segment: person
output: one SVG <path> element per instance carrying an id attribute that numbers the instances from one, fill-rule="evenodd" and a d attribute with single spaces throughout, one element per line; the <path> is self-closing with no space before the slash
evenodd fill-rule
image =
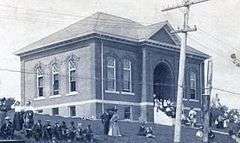
<path id="1" fill-rule="evenodd" d="M 167 104 L 167 100 L 165 98 L 163 101 L 163 108 L 166 109 L 168 105 Z"/>
<path id="2" fill-rule="evenodd" d="M 5 122 L 1 127 L 1 132 L 2 136 L 6 139 L 13 139 L 13 136 L 14 132 L 12 122 L 10 121 L 10 117 L 8 116 L 5 117 Z"/>
<path id="3" fill-rule="evenodd" d="M 91 128 L 91 125 L 88 125 L 86 131 L 86 140 L 89 142 L 93 142 L 94 137 L 93 132 Z"/>
<path id="4" fill-rule="evenodd" d="M 42 125 L 41 120 L 38 120 L 37 123 L 34 124 L 33 128 L 32 132 L 33 130 L 33 138 L 34 138 L 36 142 L 40 142 L 40 141 L 42 137 L 43 132 L 43 128 Z"/>
<path id="5" fill-rule="evenodd" d="M 24 117 L 24 127 L 27 129 L 31 129 L 33 127 L 34 123 L 34 114 L 33 110 L 31 106 L 31 102 L 29 101 L 28 100 L 24 109 L 25 110 Z"/>
<path id="6" fill-rule="evenodd" d="M 44 143 L 47 142 L 45 143 L 50 142 L 51 142 L 52 138 L 52 129 L 51 124 L 49 120 L 47 120 L 45 125 L 43 127 L 43 137 Z"/>
<path id="7" fill-rule="evenodd" d="M 144 121 L 142 122 L 141 123 L 141 124 L 139 128 L 138 134 L 136 135 L 142 136 L 146 136 L 146 125 Z"/>
<path id="8" fill-rule="evenodd" d="M 6 99 L 4 96 L 0 101 L 0 126 L 2 126 L 5 122 L 5 118 L 7 115 L 7 106 Z"/>
<path id="9" fill-rule="evenodd" d="M 80 142 L 84 140 L 84 133 L 83 135 L 84 131 L 82 127 L 82 123 L 78 123 L 77 128 L 75 132 L 76 136 L 76 141 L 79 141 Z"/>
<path id="10" fill-rule="evenodd" d="M 62 140 L 65 140 L 66 142 L 67 138 L 67 126 L 65 122 L 66 121 L 62 121 L 61 125 L 62 135 L 61 133 L 62 137 Z"/>
<path id="11" fill-rule="evenodd" d="M 202 139 L 203 135 L 203 126 L 202 126 L 197 130 L 196 135 L 196 137 L 200 139 Z"/>
<path id="12" fill-rule="evenodd" d="M 161 111 L 162 106 L 160 101 L 157 97 L 156 99 L 155 97 L 154 102 L 156 109 L 157 113 L 160 109 Z"/>
<path id="13" fill-rule="evenodd" d="M 223 128 L 228 128 L 230 120 L 228 119 L 224 119 L 223 124 Z"/>
<path id="14" fill-rule="evenodd" d="M 223 119 L 222 115 L 219 115 L 216 121 L 216 126 L 217 128 L 221 128 L 222 129 L 224 125 L 224 117 Z"/>
<path id="15" fill-rule="evenodd" d="M 121 136 L 119 127 L 118 123 L 119 119 L 119 116 L 117 112 L 118 110 L 116 108 L 112 111 L 114 111 L 113 114 L 113 115 L 110 120 L 110 126 L 108 135 L 111 136 Z"/>
<path id="16" fill-rule="evenodd" d="M 110 117 L 109 113 L 105 111 L 101 116 L 101 120 L 104 125 L 104 134 L 107 135 L 109 130 L 110 118 Z"/>
<path id="17" fill-rule="evenodd" d="M 155 134 L 154 136 L 152 127 L 147 127 L 146 129 L 146 133 L 145 133 L 147 138 L 155 138 Z"/>
<path id="18" fill-rule="evenodd" d="M 166 106 L 165 111 L 166 115 L 170 117 L 172 114 L 172 110 L 170 106 L 168 104 L 167 107 Z"/>
<path id="19" fill-rule="evenodd" d="M 181 121 L 183 125 L 187 125 L 188 121 L 186 116 L 185 115 L 184 111 L 182 111 L 181 120 Z"/>
<path id="20" fill-rule="evenodd" d="M 153 94 L 153 100 L 154 108 L 156 106 L 155 104 L 155 102 L 156 104 L 155 99 L 157 99 L 157 98 L 156 94 Z"/>
<path id="21" fill-rule="evenodd" d="M 75 137 L 75 129 L 76 131 L 75 125 L 73 121 L 71 121 L 70 124 L 69 130 L 69 134 L 68 137 L 69 135 L 69 139 L 72 143 L 74 141 Z"/>
<path id="22" fill-rule="evenodd" d="M 53 128 L 53 135 L 55 139 L 55 140 L 60 141 L 62 136 L 62 130 L 60 125 L 59 122 L 56 122 Z"/>
<path id="23" fill-rule="evenodd" d="M 12 109 L 13 107 L 15 112 L 14 113 L 13 122 L 13 126 L 14 130 L 19 131 L 23 129 L 23 125 L 24 121 L 23 116 L 24 114 L 23 109 L 20 105 L 20 102 L 18 101 L 16 101 L 12 107 Z"/>
<path id="24" fill-rule="evenodd" d="M 192 127 L 195 127 L 196 123 L 196 119 L 197 121 L 196 117 L 197 113 L 192 106 L 191 108 L 188 115 L 188 121 Z"/>
<path id="25" fill-rule="evenodd" d="M 211 129 L 208 134 L 208 138 L 210 142 L 213 142 L 215 138 L 215 135 L 212 131 Z"/>

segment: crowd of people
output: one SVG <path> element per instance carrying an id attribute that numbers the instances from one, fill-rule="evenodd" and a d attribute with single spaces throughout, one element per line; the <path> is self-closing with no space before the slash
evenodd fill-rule
<path id="1" fill-rule="evenodd" d="M 13 120 L 8 116 L 6 116 L 4 121 L 1 125 L 0 132 L 1 137 L 4 139 L 13 139 L 15 134 L 22 135 L 29 139 L 34 139 L 36 143 L 37 142 L 42 142 L 46 143 L 49 142 L 53 143 L 62 142 L 71 142 L 78 141 L 93 142 L 94 138 L 94 135 L 90 125 L 88 125 L 85 129 L 83 128 L 81 122 L 76 124 L 72 121 L 69 126 L 64 121 L 53 124 L 48 120 L 43 123 L 41 120 L 34 122 L 34 114 L 32 108 L 31 110 L 30 102 L 27 102 L 25 107 L 23 108 L 18 104 L 20 103 L 15 103 L 14 108 L 15 112 L 14 113 Z"/>
<path id="2" fill-rule="evenodd" d="M 14 132 L 19 132 L 20 134 L 24 134 L 26 138 L 30 139 L 33 138 L 35 142 L 42 142 L 46 143 L 49 142 L 53 143 L 62 142 L 67 142 L 82 141 L 93 142 L 94 138 L 94 135 L 90 125 L 88 125 L 86 129 L 83 128 L 81 123 L 76 124 L 72 121 L 69 127 L 63 120 L 60 124 L 60 122 L 56 122 L 55 124 L 50 124 L 52 123 L 48 120 L 43 124 L 41 120 L 38 120 L 36 123 L 32 124 L 28 122 L 23 124 L 23 128 L 21 129 L 17 129 L 11 121 L 8 115 L 5 119 L 5 123 L 2 125 L 1 130 L 1 134 L 4 139 L 13 139 L 14 135 Z"/>
<path id="3" fill-rule="evenodd" d="M 227 130 L 229 134 L 233 139 L 238 140 L 240 141 L 240 114 L 238 110 L 234 109 L 230 110 L 224 107 L 224 106 L 221 106 L 217 107 L 212 107 L 210 110 L 210 117 L 209 126 L 210 124 L 211 128 L 214 128 L 222 130 Z"/>
<path id="4" fill-rule="evenodd" d="M 161 111 L 165 112 L 167 116 L 174 118 L 175 118 L 176 114 L 176 107 L 174 102 L 169 99 L 162 99 L 154 98 L 154 105 L 156 108 L 157 112 L 160 111 Z"/>
<path id="5" fill-rule="evenodd" d="M 176 116 L 176 106 L 175 102 L 174 102 L 169 99 L 162 99 L 154 98 L 154 107 L 156 107 L 156 111 L 158 112 L 161 111 L 165 113 L 166 115 L 172 118 L 175 118 Z M 195 127 L 197 122 L 197 112 L 193 109 L 195 108 L 191 107 L 188 113 L 188 115 L 185 114 L 184 110 L 183 108 L 182 115 L 181 119 L 183 124 L 185 125 L 189 125 L 193 127 Z"/>

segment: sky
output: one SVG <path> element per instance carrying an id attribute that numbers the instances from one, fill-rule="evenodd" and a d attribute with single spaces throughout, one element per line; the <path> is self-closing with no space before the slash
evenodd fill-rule
<path id="1" fill-rule="evenodd" d="M 11 72 L 3 69 L 20 70 L 20 58 L 12 54 L 17 50 L 52 33 L 53 33 L 85 17 L 99 11 L 131 19 L 146 25 L 163 21 L 168 20 L 174 28 L 181 27 L 183 23 L 183 9 L 161 12 L 162 9 L 173 5 L 181 4 L 182 0 L 86 0 L 38 0 L 0 0 L 0 74 L 0 97 L 13 97 L 20 100 L 20 72 Z M 240 56 L 240 19 L 239 21 L 240 13 L 240 0 L 211 0 L 211 1 L 199 4 L 191 7 L 189 26 L 197 25 L 198 31 L 190 33 L 188 41 L 191 46 L 212 56 L 213 64 L 213 87 L 233 92 L 232 93 L 219 91 L 214 89 L 213 94 L 218 93 L 222 103 L 232 108 L 240 108 L 240 106 L 237 101 L 240 99 L 240 67 L 236 67 L 232 62 L 230 58 L 230 53 L 236 53 Z"/>

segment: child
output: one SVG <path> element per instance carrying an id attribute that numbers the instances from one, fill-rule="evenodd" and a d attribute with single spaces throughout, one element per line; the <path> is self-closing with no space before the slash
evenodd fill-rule
<path id="1" fill-rule="evenodd" d="M 149 138 L 155 138 L 155 135 L 153 133 L 152 127 L 147 127 L 146 130 L 146 137 Z"/>
<path id="2" fill-rule="evenodd" d="M 146 133 L 145 135 L 146 131 L 146 127 L 145 122 L 142 122 L 139 129 L 138 134 L 140 136 L 146 136 Z"/>

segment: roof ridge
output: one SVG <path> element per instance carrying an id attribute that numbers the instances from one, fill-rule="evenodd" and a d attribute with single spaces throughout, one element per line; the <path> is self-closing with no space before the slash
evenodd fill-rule
<path id="1" fill-rule="evenodd" d="M 115 15 L 103 12 L 97 12 L 92 15 L 99 14 L 101 17 L 101 15 L 105 15 L 117 18 L 124 20 L 126 21 L 124 22 L 129 22 L 143 26 L 145 26 L 140 23 L 141 22 L 134 21 L 128 18 Z"/>

